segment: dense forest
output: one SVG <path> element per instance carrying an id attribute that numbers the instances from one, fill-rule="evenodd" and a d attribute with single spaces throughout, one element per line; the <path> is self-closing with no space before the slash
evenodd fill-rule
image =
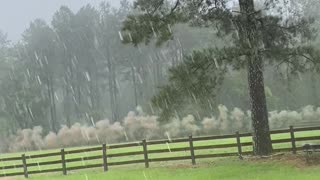
<path id="1" fill-rule="evenodd" d="M 136 140 L 143 137 L 160 138 L 169 132 L 171 136 L 181 136 L 189 133 L 202 134 L 217 134 L 237 131 L 251 131 L 250 116 L 251 116 L 246 69 L 238 64 L 232 67 L 213 60 L 213 66 L 221 67 L 221 71 L 211 71 L 203 68 L 188 79 L 184 72 L 190 62 L 202 63 L 212 54 L 218 54 L 217 49 L 227 49 L 232 45 L 231 34 L 221 38 L 214 29 L 206 27 L 195 28 L 181 22 L 172 27 L 168 25 L 164 29 L 175 36 L 165 37 L 163 42 L 155 39 L 148 39 L 146 43 L 138 43 L 133 46 L 127 45 L 125 41 L 133 41 L 134 36 L 123 31 L 123 24 L 129 14 L 138 14 L 137 9 L 126 0 L 122 0 L 119 8 L 112 7 L 104 2 L 98 8 L 88 5 L 75 12 L 64 6 L 57 10 L 50 23 L 40 19 L 35 19 L 25 31 L 21 40 L 13 43 L 8 40 L 5 32 L 0 31 L 0 136 L 9 138 L 0 138 L 0 141 L 8 143 L 1 149 L 14 151 L 38 148 L 78 145 L 85 145 L 89 143 L 99 143 L 102 137 L 115 136 L 107 142 Z M 271 128 L 280 128 L 292 125 L 307 125 L 317 121 L 320 115 L 320 79 L 319 66 L 285 61 L 286 57 L 265 65 L 264 72 L 265 89 Z M 320 40 L 316 35 L 320 29 L 319 19 L 320 15 L 315 5 L 318 1 L 298 2 L 301 15 L 313 19 L 311 26 L 313 34 L 305 43 L 312 48 L 312 56 L 308 58 L 317 60 Z M 64 143 L 57 145 L 59 140 L 75 131 L 84 130 L 89 131 L 89 140 L 80 140 L 66 139 Z M 151 23 L 152 30 L 150 36 L 159 37 L 158 30 L 153 28 Z M 9 146 L 8 141 L 20 143 L 19 147 Z M 182 85 L 184 89 L 177 90 L 176 85 Z M 311 52 L 311 50 L 302 48 L 299 50 Z M 303 58 L 297 58 L 296 61 L 303 62 Z M 203 51 L 204 47 L 211 50 Z"/>

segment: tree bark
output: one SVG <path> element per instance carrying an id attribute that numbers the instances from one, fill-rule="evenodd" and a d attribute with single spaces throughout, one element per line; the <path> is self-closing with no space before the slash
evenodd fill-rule
<path id="1" fill-rule="evenodd" d="M 266 98 L 265 94 L 264 87 L 263 67 L 261 59 L 258 57 L 253 57 L 248 63 L 248 76 L 249 92 L 251 105 L 253 133 L 254 151 L 255 155 L 267 155 L 272 153 L 272 147 L 269 129 L 268 112 L 266 102 Z"/>
<path id="2" fill-rule="evenodd" d="M 77 93 L 76 97 L 77 95 L 76 102 L 76 107 L 78 119 L 81 119 L 82 115 L 81 108 L 82 101 L 81 100 L 82 93 L 81 92 L 81 84 L 80 84 L 82 80 L 81 81 L 81 76 L 80 72 L 77 72 L 77 81 L 76 83 Z"/>
<path id="3" fill-rule="evenodd" d="M 269 130 L 268 113 L 264 86 L 263 65 L 262 57 L 259 51 L 263 48 L 263 44 L 257 28 L 256 12 L 254 8 L 254 0 L 239 0 L 240 9 L 244 23 L 243 32 L 244 37 L 242 40 L 244 45 L 244 49 L 248 51 L 248 76 L 249 92 L 251 107 L 252 116 L 253 136 L 253 149 L 255 155 L 268 155 L 272 153 L 272 146 L 270 134 Z"/>
<path id="4" fill-rule="evenodd" d="M 66 122 L 68 127 L 71 127 L 70 115 L 71 113 L 70 114 L 71 110 L 70 112 L 71 106 L 71 102 L 70 104 L 71 100 L 70 95 L 69 83 L 70 85 L 69 80 L 67 80 L 67 84 L 65 85 L 66 95 L 64 105 L 65 105 L 64 109 L 66 117 Z M 67 76 L 66 79 L 69 79 Z"/>
<path id="5" fill-rule="evenodd" d="M 108 61 L 109 79 L 109 84 L 110 102 L 112 114 L 112 122 L 114 122 L 118 120 L 117 100 L 116 89 L 117 88 L 116 85 L 115 72 L 114 67 L 109 57 Z"/>
<path id="6" fill-rule="evenodd" d="M 118 121 L 119 119 L 119 111 L 118 106 L 119 108 L 118 101 L 118 90 L 116 76 L 116 68 L 114 64 L 113 63 L 112 74 L 113 87 L 114 97 L 114 121 Z"/>
<path id="7" fill-rule="evenodd" d="M 51 130 L 56 133 L 57 133 L 56 124 L 55 112 L 54 107 L 53 99 L 54 99 L 52 91 L 54 89 L 51 86 L 51 78 L 49 77 L 46 78 L 47 83 L 48 97 L 50 103 L 50 107 L 51 123 Z"/>
<path id="8" fill-rule="evenodd" d="M 132 65 L 131 64 L 132 78 L 134 90 L 134 93 L 135 107 L 139 106 L 138 105 L 137 90 L 136 76 L 135 67 Z"/>
<path id="9" fill-rule="evenodd" d="M 316 72 L 312 72 L 311 77 L 312 84 L 311 86 L 314 103 L 314 106 L 317 107 L 319 107 L 319 100 L 317 88 L 317 78 L 314 76 L 316 76 Z"/>

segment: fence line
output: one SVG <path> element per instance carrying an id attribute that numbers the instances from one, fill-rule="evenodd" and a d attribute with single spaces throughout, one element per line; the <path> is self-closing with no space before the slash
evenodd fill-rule
<path id="1" fill-rule="evenodd" d="M 102 168 L 106 173 L 109 169 L 109 166 L 115 166 L 131 164 L 144 164 L 146 168 L 149 168 L 151 162 L 186 160 L 191 160 L 192 164 L 196 165 L 196 159 L 220 157 L 237 156 L 241 159 L 243 155 L 248 155 L 252 154 L 252 151 L 243 151 L 243 147 L 249 147 L 254 144 L 251 142 L 241 142 L 241 138 L 246 137 L 252 137 L 251 133 L 242 133 L 237 132 L 233 134 L 218 136 L 206 136 L 194 137 L 191 135 L 187 138 L 183 138 L 149 141 L 143 140 L 140 142 L 128 143 L 124 144 L 108 145 L 104 144 L 100 147 L 94 147 L 67 151 L 63 149 L 59 152 L 31 155 L 27 155 L 23 154 L 19 157 L 0 158 L 0 162 L 4 162 L 21 161 L 22 164 L 9 165 L 0 167 L 4 173 L 7 170 L 21 168 L 22 172 L 7 173 L 0 174 L 0 177 L 9 176 L 19 176 L 23 175 L 26 179 L 32 174 L 55 172 L 61 172 L 64 176 L 69 171 L 93 168 Z M 295 137 L 295 132 L 299 132 L 320 130 L 320 126 L 316 127 L 293 128 L 291 125 L 288 129 L 283 129 L 270 131 L 271 135 L 289 133 L 291 138 L 272 140 L 272 144 L 291 143 L 291 147 L 286 148 L 274 149 L 273 152 L 292 152 L 294 155 L 298 151 L 302 150 L 302 148 L 296 146 L 296 142 L 305 141 L 320 140 L 320 136 Z M 224 139 L 229 139 L 234 137 L 236 143 L 194 146 L 194 142 Z M 224 148 L 237 148 L 237 152 L 210 154 L 196 154 L 194 150 L 221 149 Z M 188 143 L 189 147 L 181 147 L 162 149 L 149 150 L 148 145 L 158 145 L 179 143 L 183 142 Z M 155 154 L 173 152 L 184 152 L 190 151 L 190 155 L 186 156 L 169 157 L 149 158 L 149 154 Z M 135 160 L 130 160 L 115 162 L 108 162 L 108 158 L 134 156 L 143 155 L 143 159 Z M 128 148 L 129 147 L 142 147 L 142 151 L 122 152 L 113 154 L 109 154 L 107 150 L 114 149 Z M 67 163 L 88 161 L 90 160 L 101 160 L 101 163 L 71 167 L 67 167 Z M 101 155 L 78 158 L 66 158 L 67 155 L 70 155 L 82 153 L 86 153 L 89 152 L 101 152 Z M 62 159 L 34 163 L 29 163 L 26 161 L 33 159 L 59 157 Z M 54 165 L 58 165 L 60 164 L 62 168 L 56 168 L 41 170 L 39 166 Z M 29 171 L 27 167 L 35 167 L 38 166 L 38 170 Z"/>

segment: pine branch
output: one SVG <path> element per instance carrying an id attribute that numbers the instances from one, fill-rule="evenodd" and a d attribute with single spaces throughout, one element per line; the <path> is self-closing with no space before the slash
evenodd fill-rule
<path id="1" fill-rule="evenodd" d="M 171 9 L 171 13 L 172 13 L 176 10 L 180 3 L 180 0 L 177 0 L 174 7 Z"/>

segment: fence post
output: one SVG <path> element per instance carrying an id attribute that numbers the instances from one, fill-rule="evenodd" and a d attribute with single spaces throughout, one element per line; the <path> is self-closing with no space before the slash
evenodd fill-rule
<path id="1" fill-rule="evenodd" d="M 106 144 L 103 144 L 103 162 L 104 172 L 108 171 L 107 156 L 107 151 Z"/>
<path id="2" fill-rule="evenodd" d="M 63 175 L 67 175 L 66 163 L 65 158 L 65 153 L 64 149 L 61 149 L 61 155 L 62 165 Z"/>
<path id="3" fill-rule="evenodd" d="M 28 172 L 27 167 L 26 158 L 25 154 L 22 154 L 22 160 L 24 173 L 24 177 L 27 178 L 28 178 Z"/>
<path id="4" fill-rule="evenodd" d="M 193 140 L 192 135 L 189 136 L 189 141 L 190 151 L 191 155 L 192 165 L 196 165 L 195 155 L 194 151 Z"/>
<path id="5" fill-rule="evenodd" d="M 238 131 L 236 133 L 236 139 L 237 143 L 238 153 L 239 159 L 242 159 L 242 148 L 241 144 L 240 135 Z"/>
<path id="6" fill-rule="evenodd" d="M 296 146 L 295 139 L 294 130 L 293 126 L 290 126 L 290 132 L 292 147 L 292 153 L 295 154 L 296 154 Z"/>
<path id="7" fill-rule="evenodd" d="M 149 168 L 149 162 L 147 148 L 147 144 L 145 138 L 142 142 L 143 149 L 144 153 L 145 167 L 148 168 Z"/>

